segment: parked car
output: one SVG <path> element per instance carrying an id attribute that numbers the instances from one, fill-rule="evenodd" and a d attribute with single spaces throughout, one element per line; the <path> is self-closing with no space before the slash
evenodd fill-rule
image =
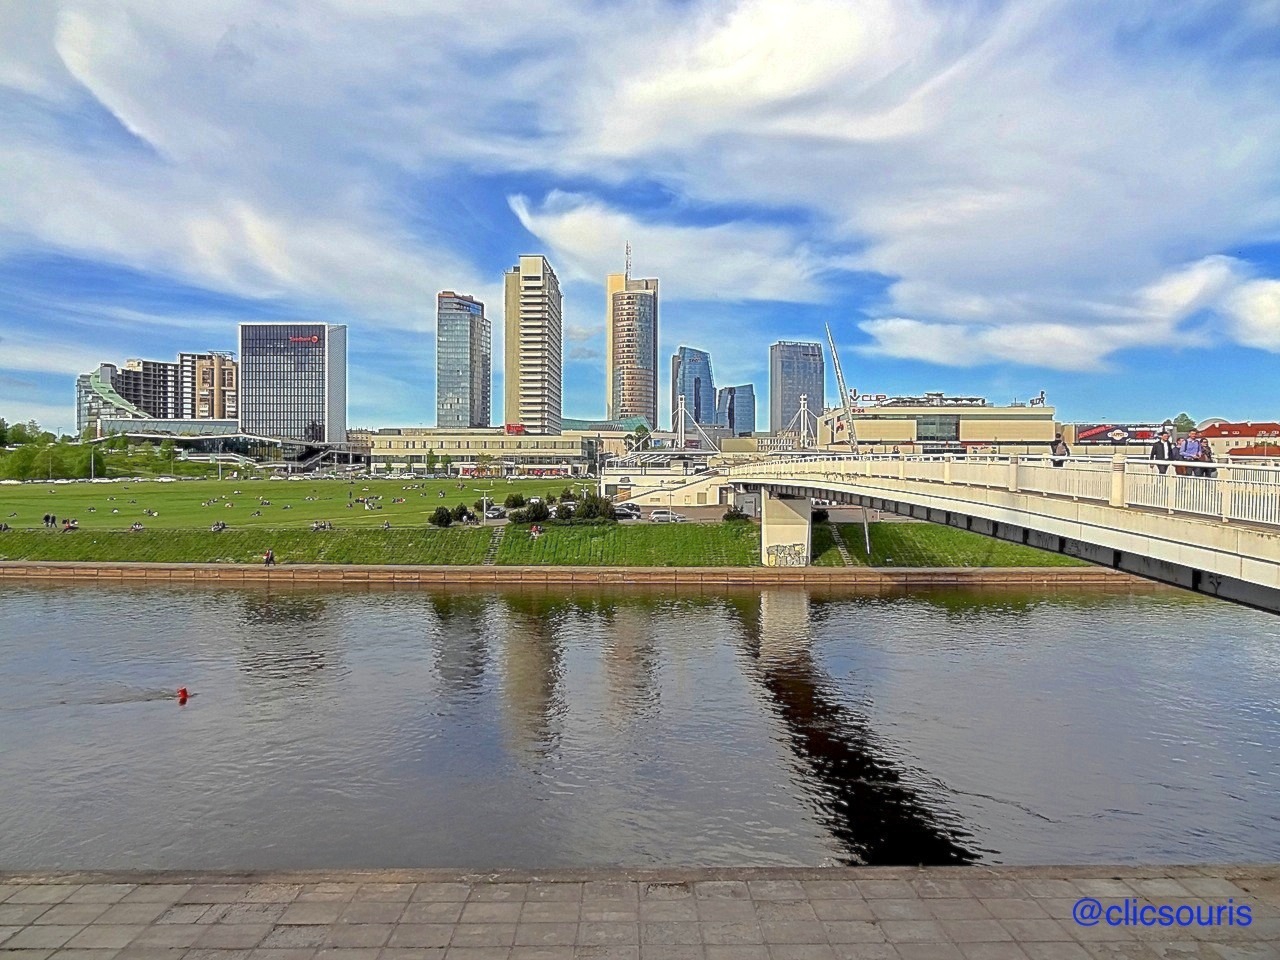
<path id="1" fill-rule="evenodd" d="M 633 519 L 637 520 L 642 518 L 642 511 L 640 507 L 633 503 L 622 503 L 614 505 L 614 510 L 615 516 L 619 519 Z"/>
<path id="2" fill-rule="evenodd" d="M 651 512 L 649 518 L 651 522 L 685 522 L 688 518 L 668 509 L 657 509 Z"/>
<path id="3" fill-rule="evenodd" d="M 486 519 L 500 519 L 506 517 L 506 511 L 503 507 L 497 506 L 490 506 L 485 512 Z"/>

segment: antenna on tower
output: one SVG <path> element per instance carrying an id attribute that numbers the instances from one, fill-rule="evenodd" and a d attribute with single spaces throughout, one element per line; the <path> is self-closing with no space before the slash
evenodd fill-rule
<path id="1" fill-rule="evenodd" d="M 630 242 L 626 242 L 625 280 L 630 280 L 632 265 L 632 250 Z"/>

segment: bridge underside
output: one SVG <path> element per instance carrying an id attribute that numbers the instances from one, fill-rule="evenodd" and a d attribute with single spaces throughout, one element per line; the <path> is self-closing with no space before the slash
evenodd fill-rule
<path id="1" fill-rule="evenodd" d="M 1133 551 L 1107 546 L 1025 525 L 976 516 L 963 510 L 940 508 L 891 498 L 796 484 L 771 483 L 766 486 L 757 484 L 742 485 L 787 498 L 810 498 L 831 500 L 845 505 L 863 507 L 945 525 L 1069 556 L 1131 574 L 1274 613 L 1280 613 L 1280 590 L 1193 566 L 1155 558 Z"/>

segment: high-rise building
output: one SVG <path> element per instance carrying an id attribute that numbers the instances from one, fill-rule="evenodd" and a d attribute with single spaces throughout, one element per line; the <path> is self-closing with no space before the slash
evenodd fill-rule
<path id="1" fill-rule="evenodd" d="M 672 428 L 677 429 L 679 397 L 684 395 L 686 412 L 694 422 L 704 425 L 714 425 L 716 417 L 716 398 L 710 356 L 707 352 L 681 345 L 672 359 Z"/>
<path id="2" fill-rule="evenodd" d="M 346 325 L 299 323 L 242 323 L 239 327 L 239 421 L 242 432 L 273 438 L 333 443 L 346 441 L 347 333 Z"/>
<path id="3" fill-rule="evenodd" d="M 194 412 L 190 418 L 184 415 L 184 419 L 238 419 L 238 365 L 230 353 L 214 351 L 197 358 L 194 367 Z M 184 397 L 184 411 L 186 406 Z"/>
<path id="4" fill-rule="evenodd" d="M 822 345 L 818 343 L 781 341 L 770 346 L 770 431 L 776 433 L 789 429 L 800 408 L 800 396 L 807 396 L 808 409 L 815 418 L 820 417 L 824 411 L 825 377 Z"/>
<path id="5" fill-rule="evenodd" d="M 657 424 L 658 388 L 658 279 L 631 279 L 629 273 L 606 275 L 607 316 L 606 321 L 606 419 L 618 420 L 641 415 L 652 424 Z"/>
<path id="6" fill-rule="evenodd" d="M 94 372 L 80 375 L 76 381 L 77 433 L 83 434 L 87 428 L 96 436 L 99 432 L 98 423 L 104 419 L 146 419 L 149 414 L 121 394 L 114 385 L 119 377 L 119 368 L 112 364 L 102 363 Z"/>
<path id="7" fill-rule="evenodd" d="M 484 304 L 474 298 L 449 291 L 441 291 L 437 297 L 437 426 L 443 428 L 489 427 L 491 420 L 491 324 L 484 311 Z"/>
<path id="8" fill-rule="evenodd" d="M 174 419 L 180 417 L 179 367 L 177 363 L 172 362 L 137 359 L 129 359 L 118 369 L 113 367 L 112 386 L 120 395 L 152 417 L 159 419 Z"/>
<path id="9" fill-rule="evenodd" d="M 544 256 L 524 255 L 504 276 L 504 423 L 537 434 L 559 434 L 561 430 L 562 404 L 562 299 L 557 276 Z"/>
<path id="10" fill-rule="evenodd" d="M 756 413 L 754 388 L 752 384 L 721 387 L 717 394 L 716 423 L 720 426 L 726 427 L 733 436 L 747 435 L 755 432 Z"/>

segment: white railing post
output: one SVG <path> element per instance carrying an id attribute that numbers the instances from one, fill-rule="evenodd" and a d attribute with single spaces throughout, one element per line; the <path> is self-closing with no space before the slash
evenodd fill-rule
<path id="1" fill-rule="evenodd" d="M 1008 490 L 1015 493 L 1019 492 L 1019 478 L 1018 474 L 1020 459 L 1017 455 L 1009 456 L 1008 465 Z"/>
<path id="2" fill-rule="evenodd" d="M 952 484 L 952 464 L 953 458 L 950 456 L 945 456 L 943 462 L 943 472 L 942 479 L 944 484 Z"/>
<path id="3" fill-rule="evenodd" d="M 1111 486 L 1109 504 L 1115 507 L 1123 507 L 1127 504 L 1125 498 L 1126 492 L 1125 488 L 1126 472 L 1126 458 L 1120 454 L 1115 454 L 1112 459 Z"/>
<path id="4" fill-rule="evenodd" d="M 1232 467 L 1222 467 L 1217 469 L 1216 485 L 1220 493 L 1221 520 L 1226 523 L 1231 520 L 1233 485 L 1231 481 Z"/>

